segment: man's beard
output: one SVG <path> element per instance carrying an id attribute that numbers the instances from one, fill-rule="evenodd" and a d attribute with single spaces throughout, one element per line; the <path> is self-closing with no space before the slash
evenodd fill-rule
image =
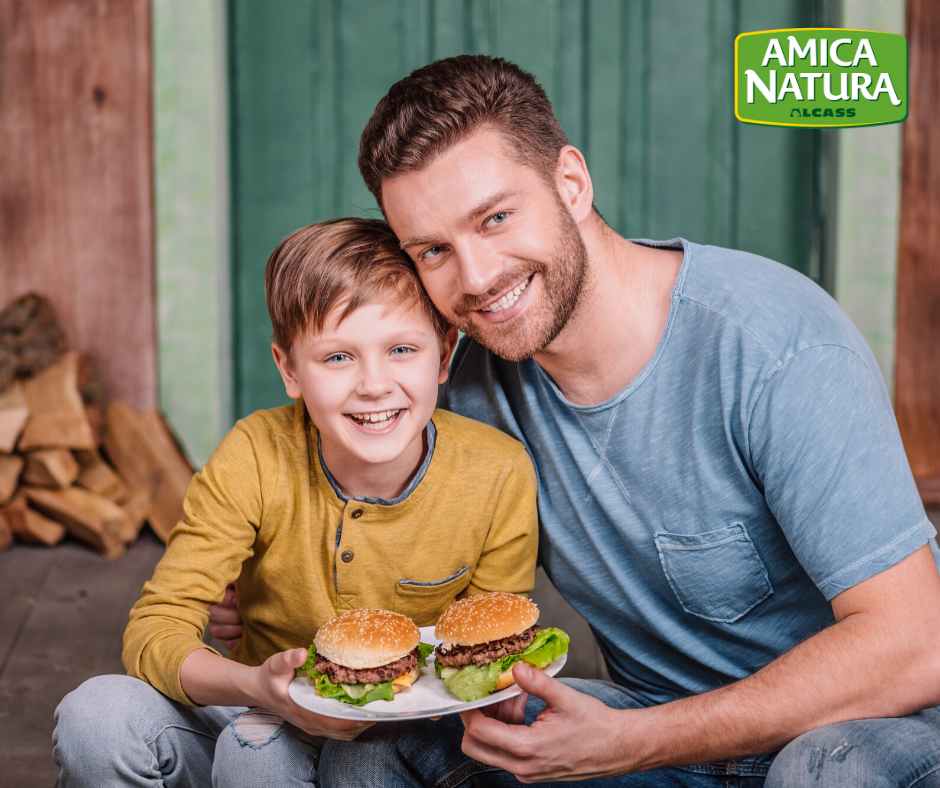
<path id="1" fill-rule="evenodd" d="M 525 360 L 540 352 L 556 339 L 575 313 L 588 275 L 588 254 L 577 225 L 560 199 L 556 199 L 560 228 L 559 239 L 548 263 L 540 261 L 527 261 L 501 277 L 486 295 L 480 296 L 463 296 L 454 307 L 453 323 L 472 338 L 503 359 L 515 362 Z M 533 274 L 539 274 L 542 285 L 542 308 L 536 313 L 529 307 L 524 318 L 520 314 L 504 323 L 492 324 L 470 320 L 470 314 L 479 309 L 495 296 L 522 282 Z"/>

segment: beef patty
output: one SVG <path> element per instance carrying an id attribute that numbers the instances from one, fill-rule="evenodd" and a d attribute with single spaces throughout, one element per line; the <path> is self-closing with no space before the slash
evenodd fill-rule
<path id="1" fill-rule="evenodd" d="M 436 648 L 435 653 L 437 658 L 444 667 L 462 667 L 473 664 L 484 665 L 506 656 L 520 653 L 530 646 L 536 635 L 542 628 L 536 624 L 521 633 L 498 640 L 470 646 L 453 646 L 445 652 L 441 651 L 441 644 Z"/>
<path id="2" fill-rule="evenodd" d="M 316 670 L 325 675 L 335 684 L 378 683 L 391 680 L 411 671 L 418 665 L 418 648 L 416 647 L 411 653 L 386 665 L 374 668 L 356 670 L 335 664 L 321 655 L 317 654 Z"/>

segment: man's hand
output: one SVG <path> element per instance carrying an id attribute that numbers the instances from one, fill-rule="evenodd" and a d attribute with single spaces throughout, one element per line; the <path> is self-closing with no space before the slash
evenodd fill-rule
<path id="1" fill-rule="evenodd" d="M 832 601 L 836 624 L 807 639 L 751 676 L 709 692 L 649 708 L 615 710 L 519 663 L 513 673 L 522 690 L 545 701 L 547 705 L 532 726 L 524 727 L 521 701 L 486 712 L 472 711 L 461 715 L 465 724 L 464 753 L 513 773 L 523 782 L 607 776 L 662 767 L 736 758 L 778 750 L 802 733 L 832 723 L 869 718 L 902 717 L 940 703 L 940 578 L 929 547 L 925 545 L 897 564 L 843 592 Z"/>
<path id="2" fill-rule="evenodd" d="M 307 649 L 299 648 L 275 654 L 268 658 L 263 665 L 256 667 L 245 666 L 222 657 L 206 649 L 198 649 L 187 655 L 181 666 L 179 675 L 182 688 L 193 702 L 205 705 L 259 706 L 281 717 L 310 734 L 336 739 L 351 740 L 374 723 L 360 724 L 315 714 L 297 705 L 288 695 L 288 687 L 295 675 L 295 670 L 307 660 Z"/>
<path id="3" fill-rule="evenodd" d="M 513 667 L 513 676 L 524 693 L 499 704 L 461 713 L 465 729 L 462 750 L 468 756 L 511 772 L 523 783 L 553 780 L 576 780 L 610 776 L 625 772 L 629 767 L 622 762 L 629 749 L 629 743 L 621 737 L 622 723 L 629 712 L 612 710 L 596 699 L 572 689 L 558 681 L 520 662 Z M 531 726 L 524 726 L 524 708 L 529 694 L 541 699 L 547 704 Z"/>
<path id="4" fill-rule="evenodd" d="M 242 637 L 244 632 L 244 626 L 238 607 L 234 584 L 230 584 L 227 588 L 223 598 L 220 603 L 209 608 L 209 629 L 212 636 L 221 641 L 227 650 L 232 650 Z"/>

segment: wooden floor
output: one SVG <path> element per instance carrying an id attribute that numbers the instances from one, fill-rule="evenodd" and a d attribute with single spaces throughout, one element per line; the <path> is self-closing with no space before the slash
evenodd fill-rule
<path id="1" fill-rule="evenodd" d="M 110 562 L 70 539 L 53 549 L 18 545 L 0 555 L 0 783 L 0 788 L 53 788 L 57 785 L 57 770 L 51 756 L 53 713 L 61 698 L 84 681 L 95 675 L 124 672 L 120 660 L 122 636 L 129 610 L 163 552 L 163 546 L 148 529 L 122 559 Z M 542 621 L 564 628 L 572 637 L 572 651 L 563 675 L 591 678 L 607 676 L 588 625 L 563 600 L 540 569 L 534 596 L 542 612 Z M 940 511 L 933 511 L 930 517 L 940 530 Z"/>

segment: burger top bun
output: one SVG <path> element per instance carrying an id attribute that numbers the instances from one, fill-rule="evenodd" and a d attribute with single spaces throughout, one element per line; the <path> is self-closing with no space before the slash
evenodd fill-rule
<path id="1" fill-rule="evenodd" d="M 452 645 L 469 646 L 509 637 L 521 633 L 535 624 L 539 617 L 538 608 L 531 600 L 519 595 L 501 592 L 495 592 L 467 597 L 452 604 L 439 618 L 435 631 L 436 637 Z"/>
<path id="2" fill-rule="evenodd" d="M 386 610 L 362 609 L 345 613 L 324 624 L 317 633 L 314 640 L 317 652 L 335 664 L 354 669 L 362 669 L 379 667 L 406 656 L 417 647 L 420 639 L 419 629 L 409 617 Z"/>

